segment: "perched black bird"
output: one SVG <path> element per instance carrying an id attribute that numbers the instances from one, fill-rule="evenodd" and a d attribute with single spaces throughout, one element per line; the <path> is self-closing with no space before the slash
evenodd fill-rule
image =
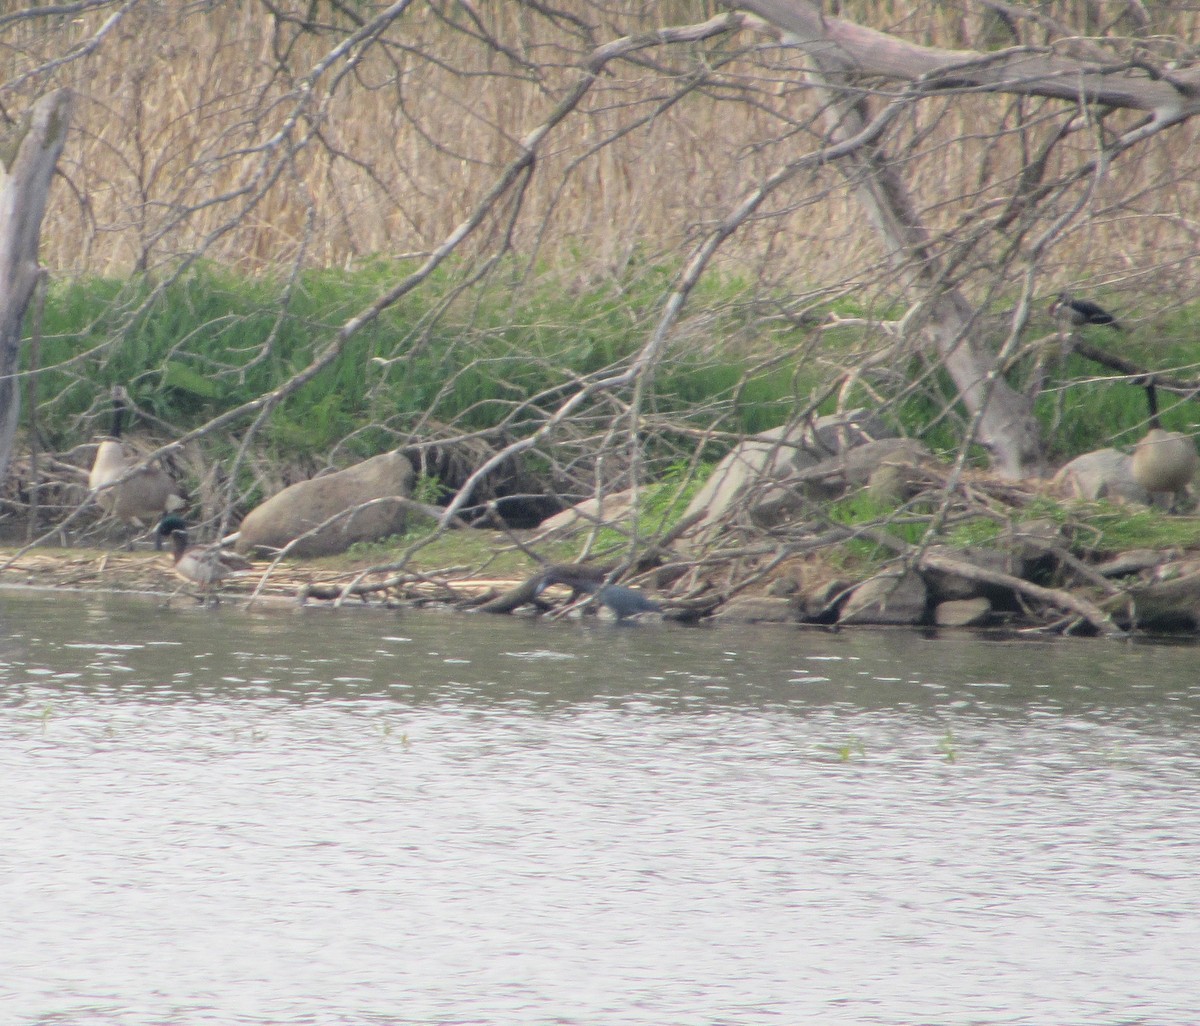
<path id="1" fill-rule="evenodd" d="M 1122 330 L 1122 326 L 1113 315 L 1095 303 L 1085 300 L 1073 298 L 1069 292 L 1061 291 L 1048 310 L 1054 317 L 1065 321 L 1076 327 L 1087 325 L 1105 325 L 1117 330 Z"/>

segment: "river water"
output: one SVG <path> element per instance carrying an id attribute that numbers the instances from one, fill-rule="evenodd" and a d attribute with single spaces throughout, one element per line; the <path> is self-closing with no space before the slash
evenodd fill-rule
<path id="1" fill-rule="evenodd" d="M 1086 640 L 1008 641 L 958 635 L 561 623 L 456 614 L 160 608 L 147 600 L 3 592 L 0 610 L 0 1023 L 70 1026 L 234 1024 L 843 1024 L 1195 1024 L 1200 1006 L 1200 677 L 1196 647 Z"/>

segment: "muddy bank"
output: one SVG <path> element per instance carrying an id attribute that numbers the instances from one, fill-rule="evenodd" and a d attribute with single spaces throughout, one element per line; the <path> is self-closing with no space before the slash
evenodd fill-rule
<path id="1" fill-rule="evenodd" d="M 82 548 L 37 548 L 18 555 L 19 549 L 0 549 L 0 587 L 31 587 L 101 593 L 127 593 L 166 597 L 176 593 L 185 602 L 194 588 L 175 575 L 169 553 L 152 551 L 116 551 Z M 325 567 L 294 561 L 272 564 L 262 560 L 246 575 L 228 579 L 222 584 L 221 595 L 229 600 L 245 601 L 253 597 L 276 604 L 291 602 L 319 602 L 318 595 L 334 596 L 369 568 L 350 566 Z M 373 602 L 390 604 L 452 600 L 456 595 L 466 600 L 515 585 L 516 581 L 484 579 L 440 582 L 416 580 L 379 589 L 369 594 Z M 360 582 L 369 586 L 383 580 L 386 574 L 367 574 Z"/>

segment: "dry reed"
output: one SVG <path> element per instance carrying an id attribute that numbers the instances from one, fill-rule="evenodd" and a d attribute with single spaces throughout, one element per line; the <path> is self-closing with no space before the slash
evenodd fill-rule
<path id="1" fill-rule="evenodd" d="M 452 231 L 579 75 L 590 48 L 619 34 L 703 18 L 717 8 L 706 4 L 596 6 L 576 1 L 557 20 L 521 3 L 480 4 L 478 24 L 459 5 L 415 4 L 380 36 L 316 70 L 355 25 L 345 11 L 374 14 L 372 6 L 282 5 L 293 20 L 276 20 L 255 0 L 213 5 L 144 5 L 133 9 L 91 54 L 30 78 L 22 77 L 91 38 L 113 11 L 108 6 L 73 18 L 11 23 L 2 62 L 9 110 L 18 110 L 35 90 L 67 83 L 78 93 L 75 122 L 45 223 L 43 257 L 55 271 L 120 276 L 197 254 L 253 272 L 288 265 L 352 266 L 371 255 L 426 254 Z M 672 255 L 779 165 L 820 143 L 799 57 L 783 49 L 764 49 L 749 33 L 703 45 L 667 48 L 606 68 L 575 115 L 560 125 L 528 181 L 474 243 L 477 253 L 508 243 L 531 260 L 570 265 L 589 277 L 623 272 L 630 262 Z M 1044 273 L 1055 282 L 1087 280 L 1114 288 L 1190 291 L 1200 220 L 1197 129 L 1187 124 L 1118 159 L 1052 251 Z M 997 96 L 952 97 L 915 104 L 888 145 L 947 250 L 1005 203 L 1029 157 L 1066 116 L 1060 103 Z M 722 266 L 769 283 L 862 282 L 884 255 L 835 167 L 798 177 L 722 252 Z M 996 36 L 987 12 L 905 2 L 844 5 L 842 11 L 920 42 L 964 47 Z M 1055 152 L 1045 175 L 1049 181 L 1092 153 L 1095 135 L 1084 131 Z M 1092 4 L 1057 4 L 1056 19 L 1098 32 L 1130 30 L 1129 24 L 1100 25 Z M 1191 39 L 1200 14 L 1182 9 L 1156 30 Z M 1081 185 L 1051 199 L 1047 214 L 1066 209 Z M 983 268 L 994 260 L 995 240 L 974 257 Z"/>

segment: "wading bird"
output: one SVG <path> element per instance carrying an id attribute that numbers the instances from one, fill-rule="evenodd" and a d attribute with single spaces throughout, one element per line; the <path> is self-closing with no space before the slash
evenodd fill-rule
<path id="1" fill-rule="evenodd" d="M 614 584 L 602 584 L 607 572 L 604 568 L 582 565 L 574 566 L 562 564 L 550 567 L 543 575 L 534 592 L 535 599 L 548 587 L 558 584 L 568 586 L 573 590 L 572 601 L 584 593 L 594 595 L 596 601 L 610 609 L 619 620 L 645 612 L 661 612 L 661 605 L 637 590 Z"/>

